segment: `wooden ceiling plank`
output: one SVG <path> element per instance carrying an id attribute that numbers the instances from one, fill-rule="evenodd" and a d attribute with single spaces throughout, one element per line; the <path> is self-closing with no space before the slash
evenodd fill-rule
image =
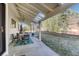
<path id="1" fill-rule="evenodd" d="M 26 20 L 32 21 L 33 19 L 34 18 L 28 15 L 26 15 L 26 13 L 22 11 L 21 12 L 25 19 Z"/>
<path id="2" fill-rule="evenodd" d="M 36 13 L 27 8 L 26 8 L 23 6 L 19 4 L 16 4 L 21 8 L 25 10 L 25 11 L 30 13 L 36 15 Z"/>
<path id="3" fill-rule="evenodd" d="M 54 9 L 56 11 L 54 12 L 49 13 L 45 19 L 46 19 L 59 13 L 63 12 L 68 8 L 74 4 L 72 3 L 70 4 L 66 3 L 62 5 L 61 5 Z"/>
<path id="4" fill-rule="evenodd" d="M 15 7 L 14 4 L 8 4 L 8 10 L 13 14 L 14 14 L 15 17 L 20 17 L 18 14 L 18 12 Z"/>
<path id="5" fill-rule="evenodd" d="M 20 13 L 23 13 L 24 17 L 29 18 L 31 21 L 31 18 L 34 18 L 29 16 L 22 12 Z"/>
<path id="6" fill-rule="evenodd" d="M 29 3 L 25 4 L 26 9 L 28 7 L 30 7 L 27 9 L 32 9 L 36 14 L 36 15 L 40 12 L 41 12 L 46 15 L 47 13 L 46 14 L 47 10 L 38 3 L 33 3 L 35 4 L 31 3 Z M 25 5 L 21 4 L 22 5 L 24 6 Z M 27 5 L 28 5 L 29 6 L 27 6 Z"/>
<path id="7" fill-rule="evenodd" d="M 28 12 L 27 12 L 24 10 L 20 8 L 19 8 L 21 12 L 22 12 L 27 15 L 31 17 L 34 17 L 36 15 L 31 14 Z"/>
<path id="8" fill-rule="evenodd" d="M 40 12 L 44 13 L 45 14 L 49 11 L 45 9 L 47 8 L 45 8 L 41 5 L 39 4 L 41 3 L 29 3 L 38 9 L 40 10 Z M 39 12 L 39 11 L 38 11 L 38 12 Z"/>
<path id="9" fill-rule="evenodd" d="M 35 12 L 40 11 L 39 9 L 32 5 L 28 3 L 22 4 L 22 3 L 20 4 L 29 9 L 30 9 Z"/>
<path id="10" fill-rule="evenodd" d="M 29 6 L 38 11 L 41 11 L 39 9 L 32 5 L 28 3 Z"/>
<path id="11" fill-rule="evenodd" d="M 52 12 L 55 11 L 46 5 L 47 4 L 41 3 L 41 4 L 41 5 L 50 11 Z"/>

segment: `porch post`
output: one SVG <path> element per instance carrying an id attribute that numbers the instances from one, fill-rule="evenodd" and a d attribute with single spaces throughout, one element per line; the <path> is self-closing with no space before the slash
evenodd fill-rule
<path id="1" fill-rule="evenodd" d="M 39 22 L 39 39 L 41 42 L 41 22 Z"/>
<path id="2" fill-rule="evenodd" d="M 34 32 L 34 25 L 32 21 L 31 26 L 31 31 Z"/>

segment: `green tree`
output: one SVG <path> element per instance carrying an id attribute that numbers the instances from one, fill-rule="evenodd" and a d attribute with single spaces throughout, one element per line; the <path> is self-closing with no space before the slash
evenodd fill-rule
<path id="1" fill-rule="evenodd" d="M 69 9 L 65 11 L 65 12 L 57 14 L 56 16 L 53 16 L 42 22 L 43 27 L 47 29 L 47 31 L 54 32 L 64 32 L 65 33 L 67 31 L 68 27 L 68 23 L 69 17 L 73 17 L 74 16 L 79 17 L 79 14 Z"/>

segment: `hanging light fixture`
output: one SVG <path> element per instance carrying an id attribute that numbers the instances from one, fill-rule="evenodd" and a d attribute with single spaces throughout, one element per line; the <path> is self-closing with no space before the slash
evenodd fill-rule
<path id="1" fill-rule="evenodd" d="M 40 13 L 37 13 L 36 17 L 34 19 L 35 22 L 39 22 L 43 20 L 45 17 L 45 16 L 42 12 L 38 12 Z"/>

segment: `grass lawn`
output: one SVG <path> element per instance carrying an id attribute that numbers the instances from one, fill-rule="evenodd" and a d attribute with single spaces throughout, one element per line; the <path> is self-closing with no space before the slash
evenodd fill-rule
<path id="1" fill-rule="evenodd" d="M 69 37 L 64 37 L 52 35 L 50 34 L 51 35 L 45 34 L 42 33 L 42 41 L 49 47 L 60 55 L 65 56 L 79 56 L 79 37 L 75 38 L 71 36 Z"/>

